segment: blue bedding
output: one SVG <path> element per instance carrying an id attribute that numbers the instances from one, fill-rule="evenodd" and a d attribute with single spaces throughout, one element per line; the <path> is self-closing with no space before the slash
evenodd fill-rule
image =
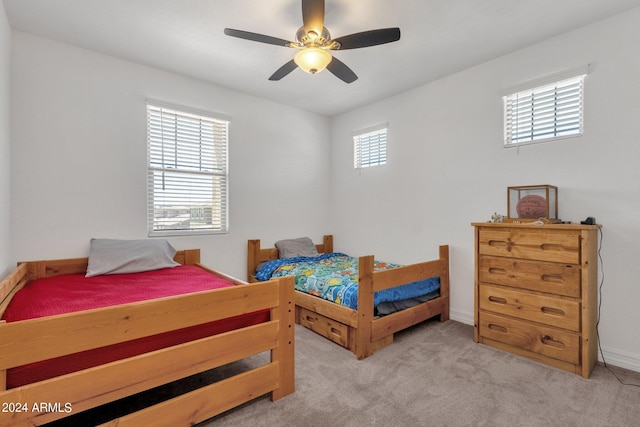
<path id="1" fill-rule="evenodd" d="M 342 253 L 330 253 L 312 257 L 299 257 L 278 259 L 266 262 L 259 267 L 256 275 L 257 279 L 262 281 L 284 276 L 295 275 L 295 289 L 336 303 L 357 310 L 358 282 L 358 258 L 348 256 Z M 440 282 L 438 276 L 423 280 L 376 292 L 374 296 L 374 306 L 377 307 L 380 303 L 405 300 L 432 294 L 439 290 Z M 374 271 L 382 270 L 399 267 L 399 264 L 374 261 Z"/>

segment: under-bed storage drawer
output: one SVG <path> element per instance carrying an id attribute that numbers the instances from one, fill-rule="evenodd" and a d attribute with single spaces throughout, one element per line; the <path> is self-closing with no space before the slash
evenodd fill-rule
<path id="1" fill-rule="evenodd" d="M 329 339 L 346 348 L 349 348 L 349 337 L 348 326 L 301 307 L 298 307 L 299 313 L 299 320 L 300 324 Z"/>
<path id="2" fill-rule="evenodd" d="M 506 227 L 499 229 L 481 229 L 479 233 L 479 254 L 484 255 L 491 255 L 512 258 L 522 258 L 536 260 L 575 264 L 580 264 L 580 237 L 578 233 L 566 233 L 548 232 L 544 229 L 530 229 L 526 230 Z"/>
<path id="3" fill-rule="evenodd" d="M 580 364 L 580 338 L 577 334 L 548 327 L 533 324 L 512 318 L 481 312 L 479 315 L 481 336 L 532 352 L 573 364 Z"/>
<path id="4" fill-rule="evenodd" d="M 515 317 L 560 328 L 576 331 L 580 331 L 580 305 L 578 301 L 558 298 L 552 296 L 525 292 L 502 287 L 481 284 L 479 288 L 479 309 Z"/>

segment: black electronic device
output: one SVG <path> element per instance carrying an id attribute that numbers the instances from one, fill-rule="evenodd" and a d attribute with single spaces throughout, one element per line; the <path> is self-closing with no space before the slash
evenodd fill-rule
<path id="1" fill-rule="evenodd" d="M 581 221 L 581 224 L 590 225 L 595 225 L 596 223 L 596 221 L 594 217 L 588 217 L 583 221 Z"/>

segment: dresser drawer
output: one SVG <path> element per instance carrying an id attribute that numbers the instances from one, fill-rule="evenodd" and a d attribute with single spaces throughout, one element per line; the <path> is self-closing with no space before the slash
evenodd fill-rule
<path id="1" fill-rule="evenodd" d="M 579 298 L 581 293 L 581 269 L 579 265 L 524 260 L 509 258 L 486 256 L 480 256 L 478 260 L 478 273 L 480 282 L 499 284 L 519 288 Z"/>
<path id="2" fill-rule="evenodd" d="M 542 355 L 577 365 L 580 363 L 580 337 L 576 334 L 534 324 L 524 321 L 480 311 L 479 318 L 479 332 L 481 336 Z"/>
<path id="3" fill-rule="evenodd" d="M 479 233 L 479 254 L 513 258 L 523 258 L 532 260 L 549 261 L 561 263 L 580 264 L 580 237 L 579 233 L 558 232 L 552 229 L 529 229 L 507 228 L 480 228 Z"/>
<path id="4" fill-rule="evenodd" d="M 507 288 L 481 284 L 479 288 L 479 310 L 486 310 L 522 319 L 579 332 L 580 328 L 580 302 L 559 298 L 555 298 L 551 296 L 529 293 Z"/>

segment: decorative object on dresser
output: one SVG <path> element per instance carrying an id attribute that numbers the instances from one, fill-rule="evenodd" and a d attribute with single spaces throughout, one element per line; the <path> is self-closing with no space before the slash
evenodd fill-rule
<path id="1" fill-rule="evenodd" d="M 561 222 L 558 218 L 558 189 L 554 186 L 545 184 L 543 185 L 511 186 L 507 190 L 507 197 L 508 213 L 507 218 L 502 222 L 519 223 L 528 223 L 540 220 L 544 222 L 548 222 L 557 223 Z"/>
<path id="2" fill-rule="evenodd" d="M 474 341 L 523 356 L 588 378 L 597 362 L 597 249 L 599 225 L 557 224 L 513 224 L 473 223 L 475 231 L 475 270 Z"/>

